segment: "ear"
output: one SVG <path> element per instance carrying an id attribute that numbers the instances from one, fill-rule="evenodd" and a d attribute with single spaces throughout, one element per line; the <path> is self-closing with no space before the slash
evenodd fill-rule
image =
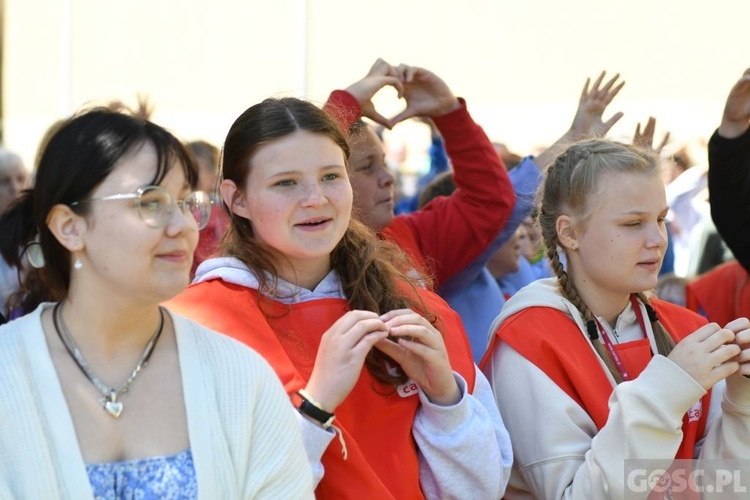
<path id="1" fill-rule="evenodd" d="M 571 217 L 564 215 L 558 217 L 556 224 L 556 231 L 558 236 L 558 240 L 560 244 L 565 250 L 576 251 L 579 245 L 578 236 L 574 222 Z"/>
<path id="2" fill-rule="evenodd" d="M 237 186 L 232 180 L 223 180 L 219 187 L 220 194 L 224 203 L 234 214 L 246 219 L 250 220 L 250 217 L 246 201 L 242 193 Z"/>
<path id="3" fill-rule="evenodd" d="M 47 226 L 61 245 L 70 251 L 81 251 L 84 247 L 84 238 L 87 228 L 87 224 L 85 218 L 75 213 L 69 206 L 61 204 L 57 204 L 51 210 L 47 218 Z"/>

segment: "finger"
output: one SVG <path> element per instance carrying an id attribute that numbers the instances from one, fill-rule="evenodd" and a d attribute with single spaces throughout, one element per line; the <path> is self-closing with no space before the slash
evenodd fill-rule
<path id="1" fill-rule="evenodd" d="M 717 381 L 725 379 L 741 369 L 739 363 L 733 361 L 729 361 L 714 367 L 711 371 L 711 376 L 715 378 L 711 385 L 712 387 Z"/>
<path id="2" fill-rule="evenodd" d="M 736 319 L 729 322 L 724 328 L 732 331 L 738 333 L 743 330 L 747 330 L 750 326 L 750 319 L 743 317 L 741 317 Z"/>
<path id="3" fill-rule="evenodd" d="M 625 81 L 622 81 L 621 83 L 616 86 L 613 90 L 608 93 L 604 100 L 605 105 L 608 105 L 610 103 L 623 87 L 625 85 Z"/>
<path id="4" fill-rule="evenodd" d="M 391 118 L 390 121 L 391 127 L 392 127 L 401 122 L 414 117 L 418 115 L 417 111 L 407 106 L 407 108 L 400 113 Z"/>
<path id="5" fill-rule="evenodd" d="M 709 366 L 715 366 L 730 362 L 741 354 L 741 349 L 735 344 L 725 344 L 720 346 L 715 350 L 706 356 L 706 361 L 711 364 Z"/>
<path id="6" fill-rule="evenodd" d="M 378 112 L 373 108 L 369 110 L 365 114 L 363 111 L 363 116 L 364 116 L 385 127 L 390 130 L 392 127 L 391 120 L 385 117 Z"/>
<path id="7" fill-rule="evenodd" d="M 691 339 L 689 340 L 696 342 L 701 342 L 707 339 L 711 336 L 716 332 L 720 330 L 720 327 L 715 323 L 709 323 L 704 325 L 694 332 L 688 336 L 685 340 Z"/>
<path id="8" fill-rule="evenodd" d="M 376 346 L 380 342 L 388 338 L 388 332 L 384 331 L 373 331 L 368 333 L 360 339 L 358 343 L 352 346 L 351 350 L 359 359 L 360 355 L 363 361 L 372 348 Z"/>
<path id="9" fill-rule="evenodd" d="M 414 311 L 405 307 L 404 309 L 398 309 L 389 311 L 381 315 L 379 318 L 385 322 L 397 316 L 401 316 L 401 315 L 414 313 Z"/>
<path id="10" fill-rule="evenodd" d="M 634 141 L 637 145 L 641 145 L 642 141 L 641 133 L 640 128 L 640 122 L 637 123 L 635 134 L 634 137 Z"/>
<path id="11" fill-rule="evenodd" d="M 650 116 L 645 127 L 643 131 L 643 136 L 650 139 L 649 144 L 651 144 L 654 135 L 655 127 L 655 118 Z"/>
<path id="12" fill-rule="evenodd" d="M 410 340 L 403 338 L 399 338 L 397 342 L 399 346 L 423 360 L 428 359 L 434 355 L 436 351 L 431 347 L 426 344 L 421 343 Z"/>
<path id="13" fill-rule="evenodd" d="M 587 77 L 586 81 L 582 90 L 579 101 L 580 102 L 584 101 L 587 98 L 589 91 L 590 78 Z"/>
<path id="14" fill-rule="evenodd" d="M 721 346 L 726 344 L 733 343 L 735 338 L 735 333 L 730 330 L 724 329 L 720 329 L 700 342 L 705 345 L 705 349 L 710 352 L 716 350 Z"/>
<path id="15" fill-rule="evenodd" d="M 371 311 L 354 310 L 348 312 L 335 321 L 333 325 L 325 332 L 325 334 L 336 335 L 342 335 L 353 327 L 359 322 L 363 320 L 372 319 L 383 322 L 379 318 L 377 314 Z"/>
<path id="16" fill-rule="evenodd" d="M 393 359 L 397 364 L 403 364 L 405 358 L 408 354 L 409 351 L 395 341 L 386 338 L 382 339 L 375 343 L 374 347 L 375 347 L 385 354 Z"/>
<path id="17" fill-rule="evenodd" d="M 668 142 L 670 137 L 670 133 L 668 132 L 667 132 L 664 137 L 662 141 L 657 148 L 653 149 L 656 153 L 660 153 L 664 147 L 665 147 Z"/>
<path id="18" fill-rule="evenodd" d="M 599 86 L 603 80 L 605 76 L 606 71 L 602 71 L 598 78 L 597 78 L 592 86 L 592 92 L 599 92 Z"/>
<path id="19" fill-rule="evenodd" d="M 614 77 L 609 80 L 601 90 L 603 93 L 607 94 L 615 83 L 618 78 L 619 78 L 620 74 L 618 72 Z"/>
<path id="20" fill-rule="evenodd" d="M 616 123 L 624 116 L 624 112 L 618 112 L 605 122 L 603 122 L 602 127 L 601 134 L 602 136 L 606 135 L 609 131 L 614 125 Z"/>
<path id="21" fill-rule="evenodd" d="M 746 329 L 740 331 L 736 333 L 735 337 L 735 341 L 738 345 L 743 346 L 750 345 L 750 329 Z"/>

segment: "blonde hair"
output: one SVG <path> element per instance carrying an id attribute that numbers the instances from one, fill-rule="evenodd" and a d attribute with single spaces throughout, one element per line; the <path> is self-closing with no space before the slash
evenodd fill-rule
<path id="1" fill-rule="evenodd" d="M 611 356 L 600 339 L 594 320 L 594 315 L 583 300 L 560 260 L 558 249 L 560 245 L 556 224 L 561 215 L 573 216 L 579 224 L 583 224 L 589 219 L 601 197 L 599 180 L 603 174 L 610 172 L 634 173 L 657 176 L 661 174 L 661 167 L 657 156 L 649 151 L 629 145 L 602 139 L 594 139 L 573 144 L 555 160 L 548 170 L 541 193 L 540 207 L 538 219 L 551 267 L 557 278 L 560 291 L 579 311 L 587 325 L 589 336 L 596 351 L 602 359 L 617 383 L 621 382 L 622 378 Z M 666 355 L 673 349 L 675 344 L 672 338 L 658 320 L 646 294 L 638 292 L 637 297 L 647 308 L 659 354 Z"/>

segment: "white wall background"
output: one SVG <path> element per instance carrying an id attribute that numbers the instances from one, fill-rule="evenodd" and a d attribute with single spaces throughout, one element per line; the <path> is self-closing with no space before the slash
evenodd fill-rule
<path id="1" fill-rule="evenodd" d="M 675 143 L 708 137 L 718 123 L 727 90 L 749 64 L 747 33 L 750 3 L 744 0 L 514 0 L 371 0 L 5 0 L 4 82 L 5 146 L 20 152 L 30 165 L 42 134 L 52 122 L 89 103 L 119 99 L 134 105 L 138 93 L 147 95 L 155 110 L 154 119 L 185 139 L 204 138 L 220 144 L 232 120 L 247 107 L 270 95 L 291 94 L 322 102 L 332 88 L 341 88 L 364 75 L 376 57 L 428 67 L 443 77 L 458 95 L 466 97 L 471 111 L 493 139 L 502 141 L 521 154 L 554 140 L 568 126 L 585 76 L 596 76 L 602 69 L 621 73 L 628 83 L 611 107 L 626 113 L 613 132 L 617 136 L 630 136 L 637 121 L 656 115 L 660 130 L 671 130 Z M 376 101 L 385 111 L 395 113 L 399 106 L 390 92 Z M 393 135 L 414 138 L 419 126 L 403 124 Z M 411 144 L 413 158 L 420 157 L 424 137 Z"/>

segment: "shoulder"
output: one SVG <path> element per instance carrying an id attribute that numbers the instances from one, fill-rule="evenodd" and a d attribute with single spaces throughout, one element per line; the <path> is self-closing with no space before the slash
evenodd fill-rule
<path id="1" fill-rule="evenodd" d="M 245 372 L 252 375 L 256 372 L 263 372 L 271 369 L 264 358 L 252 348 L 233 338 L 210 329 L 190 319 L 170 310 L 178 336 L 188 350 L 197 355 L 201 362 L 213 370 L 231 371 L 238 375 Z"/>
<path id="2" fill-rule="evenodd" d="M 15 347 L 20 347 L 26 336 L 42 332 L 41 317 L 41 313 L 46 304 L 41 304 L 37 309 L 30 313 L 0 326 L 0 352 L 4 352 L 8 349 Z"/>

